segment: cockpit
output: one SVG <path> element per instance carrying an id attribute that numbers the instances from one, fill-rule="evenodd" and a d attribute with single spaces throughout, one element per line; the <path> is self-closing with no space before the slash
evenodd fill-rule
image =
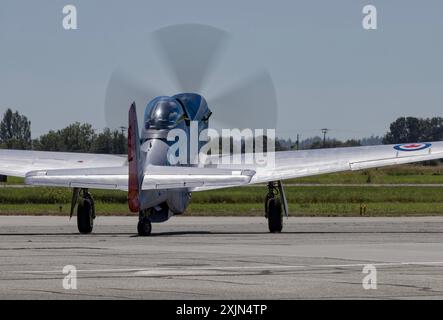
<path id="1" fill-rule="evenodd" d="M 182 106 L 176 99 L 169 97 L 158 97 L 150 102 L 146 108 L 145 119 L 145 128 L 148 129 L 160 130 L 163 129 L 171 129 L 175 127 L 179 123 L 185 119 L 185 113 Z"/>

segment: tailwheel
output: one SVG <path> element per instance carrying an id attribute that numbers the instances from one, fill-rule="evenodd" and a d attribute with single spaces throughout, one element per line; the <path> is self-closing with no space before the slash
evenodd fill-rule
<path id="1" fill-rule="evenodd" d="M 77 223 L 78 229 L 81 234 L 88 234 L 92 232 L 93 228 L 93 222 L 95 218 L 95 212 L 94 201 L 91 195 L 84 189 L 82 199 L 79 201 L 77 209 Z"/>
<path id="2" fill-rule="evenodd" d="M 268 225 L 270 233 L 281 233 L 283 226 L 283 222 L 282 207 L 281 200 L 277 197 L 279 193 L 273 182 L 268 183 L 268 193 L 266 197 L 265 203 L 265 207 L 266 217 L 268 220 Z"/>
<path id="3" fill-rule="evenodd" d="M 137 224 L 138 235 L 143 237 L 148 236 L 151 234 L 152 229 L 151 222 L 149 218 L 144 212 L 140 212 L 140 215 L 138 225 Z"/>

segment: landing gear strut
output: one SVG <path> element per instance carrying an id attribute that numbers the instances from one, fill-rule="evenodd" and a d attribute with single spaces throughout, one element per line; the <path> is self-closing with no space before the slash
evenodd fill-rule
<path id="1" fill-rule="evenodd" d="M 268 192 L 266 196 L 265 203 L 265 216 L 268 220 L 268 225 L 270 233 L 279 233 L 282 231 L 283 223 L 282 207 L 281 200 L 279 196 L 280 195 L 279 188 L 277 187 L 275 182 L 269 182 L 267 186 L 268 188 Z"/>
<path id="2" fill-rule="evenodd" d="M 88 191 L 88 189 L 82 189 L 81 191 L 82 195 L 78 202 L 77 213 L 77 223 L 78 229 L 81 234 L 88 234 L 92 232 L 93 228 L 93 222 L 95 218 L 95 208 L 94 201 L 92 197 Z"/>
<path id="3" fill-rule="evenodd" d="M 139 212 L 139 221 L 137 227 L 139 237 L 140 236 L 149 236 L 151 233 L 152 228 L 150 219 L 148 213 L 150 211 L 146 210 L 144 210 Z"/>

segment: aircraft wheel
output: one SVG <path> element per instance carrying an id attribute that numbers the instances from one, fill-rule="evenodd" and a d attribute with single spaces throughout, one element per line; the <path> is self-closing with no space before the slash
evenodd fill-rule
<path id="1" fill-rule="evenodd" d="M 143 237 L 145 236 L 149 236 L 151 233 L 152 228 L 151 223 L 151 222 L 148 217 L 144 217 L 140 219 L 137 226 L 138 234 L 138 235 Z"/>
<path id="2" fill-rule="evenodd" d="M 279 233 L 282 231 L 283 223 L 282 207 L 281 204 L 280 199 L 276 198 L 270 198 L 267 203 L 267 207 L 268 211 L 267 215 L 269 231 L 272 233 Z"/>
<path id="3" fill-rule="evenodd" d="M 77 223 L 78 229 L 81 234 L 88 234 L 92 232 L 93 228 L 93 221 L 95 217 L 93 200 L 92 199 L 88 199 L 86 198 L 79 202 L 77 210 Z"/>

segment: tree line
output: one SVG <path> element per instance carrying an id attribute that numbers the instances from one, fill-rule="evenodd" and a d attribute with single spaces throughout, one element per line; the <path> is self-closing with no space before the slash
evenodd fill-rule
<path id="1" fill-rule="evenodd" d="M 310 149 L 329 148 L 373 145 L 418 142 L 443 141 L 443 117 L 422 118 L 410 117 L 400 117 L 390 124 L 389 131 L 383 137 L 375 136 L 359 139 L 350 139 L 345 141 L 341 141 L 337 139 L 331 138 L 324 140 L 320 136 L 312 137 L 298 142 L 290 140 L 278 139 L 276 143 L 276 150 Z"/>
<path id="2" fill-rule="evenodd" d="M 0 124 L 0 148 L 7 149 L 50 151 L 75 152 L 114 154 L 127 154 L 127 140 L 124 132 L 107 128 L 99 133 L 89 124 L 80 124 L 78 121 L 64 128 L 56 131 L 52 130 L 36 139 L 31 139 L 31 122 L 23 115 L 8 109 L 5 113 Z"/>
<path id="3" fill-rule="evenodd" d="M 443 141 L 443 118 L 441 117 L 426 118 L 404 117 L 400 117 L 390 125 L 390 131 L 385 136 L 383 140 L 384 144 L 404 143 L 413 142 Z"/>
<path id="4" fill-rule="evenodd" d="M 100 134 L 89 124 L 76 122 L 62 129 L 50 131 L 35 139 L 31 139 L 31 123 L 26 116 L 22 115 L 18 112 L 7 109 L 0 123 L 0 148 L 30 150 L 76 152 L 116 154 L 127 154 L 127 140 L 125 132 L 106 128 Z M 400 117 L 390 124 L 389 131 L 382 137 L 376 136 L 360 139 L 351 139 L 344 141 L 336 139 L 328 139 L 324 140 L 320 137 L 313 137 L 297 141 L 276 138 L 276 150 L 313 149 L 369 145 L 435 141 L 443 141 L 443 117 L 426 118 Z"/>

